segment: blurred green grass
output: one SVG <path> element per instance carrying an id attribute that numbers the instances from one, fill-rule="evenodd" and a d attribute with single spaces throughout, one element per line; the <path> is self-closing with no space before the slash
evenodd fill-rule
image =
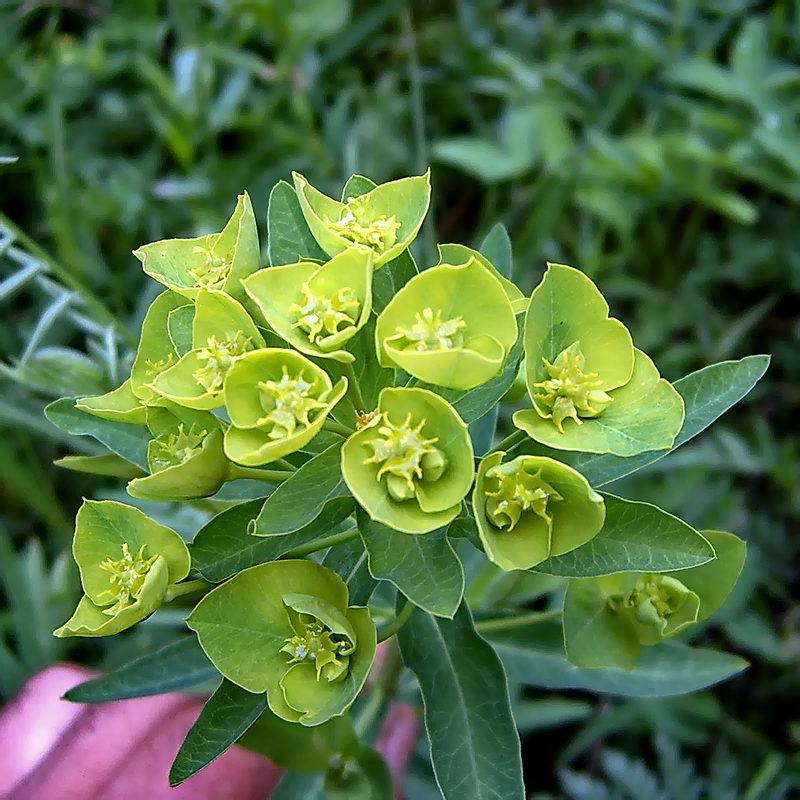
<path id="1" fill-rule="evenodd" d="M 168 619 L 111 642 L 67 645 L 48 636 L 76 595 L 76 576 L 64 557 L 79 497 L 117 490 L 106 482 L 52 468 L 53 457 L 92 446 L 64 436 L 47 424 L 40 410 L 51 397 L 89 393 L 116 386 L 129 361 L 128 342 L 154 292 L 129 252 L 143 242 L 218 228 L 242 188 L 251 191 L 262 224 L 270 186 L 295 168 L 332 192 L 353 171 L 381 180 L 433 167 L 434 207 L 417 254 L 430 263 L 433 240 L 475 243 L 499 220 L 512 232 L 517 280 L 528 290 L 540 278 L 546 259 L 578 265 L 600 281 L 614 308 L 670 379 L 713 361 L 760 351 L 774 354 L 773 367 L 750 399 L 696 444 L 625 484 L 625 493 L 657 500 L 699 526 L 733 529 L 752 544 L 748 578 L 720 626 L 702 634 L 753 659 L 747 675 L 702 697 L 648 704 L 599 700 L 591 716 L 543 742 L 527 739 L 528 754 L 581 769 L 611 746 L 591 787 L 574 771 L 561 788 L 571 798 L 626 797 L 613 747 L 654 764 L 650 733 L 659 729 L 689 749 L 699 772 L 720 746 L 740 762 L 730 797 L 789 797 L 800 783 L 798 701 L 800 652 L 797 413 L 800 402 L 800 5 L 792 0 L 611 0 L 579 2 L 273 0 L 0 2 L 0 156 L 18 157 L 0 161 L 0 476 L 0 694 L 8 696 L 30 672 L 59 657 L 112 665 L 169 633 Z M 533 789 L 557 787 L 555 769 Z M 691 797 L 665 784 L 657 796 Z"/>

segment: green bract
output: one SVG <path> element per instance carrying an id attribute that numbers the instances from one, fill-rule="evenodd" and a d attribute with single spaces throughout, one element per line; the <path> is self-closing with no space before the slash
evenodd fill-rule
<path id="1" fill-rule="evenodd" d="M 498 279 L 512 305 L 515 314 L 526 311 L 528 301 L 523 292 L 510 280 L 500 273 L 494 265 L 481 252 L 460 244 L 449 243 L 438 245 L 439 263 L 444 264 L 459 265 L 468 263 L 473 258 L 478 261 Z"/>
<path id="2" fill-rule="evenodd" d="M 270 709 L 281 718 L 306 725 L 317 725 L 348 710 L 364 683 L 375 656 L 376 642 L 375 627 L 366 608 L 348 607 L 348 590 L 341 578 L 331 571 L 310 561 L 285 560 L 246 569 L 207 595 L 187 619 L 187 624 L 197 633 L 201 646 L 219 671 L 232 682 L 253 693 L 266 693 Z"/>
<path id="3" fill-rule="evenodd" d="M 245 193 L 239 196 L 233 215 L 221 232 L 188 239 L 169 239 L 144 245 L 133 253 L 142 263 L 145 273 L 164 285 L 193 301 L 201 289 L 213 289 L 220 290 L 241 299 L 244 295 L 240 280 L 260 268 L 260 253 L 256 223 L 249 194 Z"/>
<path id="4" fill-rule="evenodd" d="M 116 389 L 102 395 L 79 398 L 75 404 L 77 408 L 98 417 L 114 421 L 137 424 L 145 423 L 146 416 L 146 408 L 142 404 L 139 398 L 132 392 L 130 378 Z"/>
<path id="5" fill-rule="evenodd" d="M 71 618 L 54 632 L 56 636 L 104 636 L 120 632 L 143 620 L 161 605 L 169 587 L 187 576 L 190 568 L 190 557 L 187 547 L 177 533 L 151 519 L 137 509 L 117 502 L 85 500 L 78 512 L 72 550 L 79 569 L 84 594 Z"/>
<path id="6" fill-rule="evenodd" d="M 317 191 L 301 174 L 293 173 L 294 184 L 306 223 L 322 249 L 330 256 L 334 256 L 355 244 L 369 249 L 374 253 L 373 267 L 377 269 L 402 253 L 416 237 L 427 212 L 430 201 L 430 172 L 421 176 L 405 178 L 380 185 L 363 195 L 347 198 L 342 203 Z"/>
<path id="7" fill-rule="evenodd" d="M 342 448 L 342 474 L 352 494 L 374 520 L 406 533 L 426 533 L 449 523 L 459 514 L 462 500 L 469 490 L 474 473 L 473 450 L 466 425 L 447 401 L 428 390 L 412 388 L 388 388 L 381 391 L 377 410 L 368 415 L 358 431 L 349 437 Z"/>
<path id="8" fill-rule="evenodd" d="M 575 549 L 593 538 L 603 526 L 605 511 L 603 499 L 577 471 L 548 457 L 538 456 L 521 456 L 503 464 L 504 452 L 494 452 L 483 459 L 479 466 L 473 497 L 473 505 L 480 538 L 489 559 L 505 570 L 530 569 L 551 556 L 561 555 Z"/>
<path id="9" fill-rule="evenodd" d="M 326 372 L 299 353 L 280 348 L 264 348 L 242 357 L 231 368 L 225 380 L 226 408 L 232 424 L 226 432 L 224 441 L 225 453 L 233 461 L 248 466 L 261 465 L 278 459 L 303 447 L 319 432 L 327 416 L 346 391 L 347 379 L 343 378 L 334 386 Z"/>
<path id="10" fill-rule="evenodd" d="M 634 347 L 629 333 L 622 323 L 608 316 L 608 306 L 592 281 L 578 270 L 560 264 L 550 264 L 544 278 L 532 294 L 527 313 L 524 338 L 528 390 L 534 408 L 514 413 L 514 423 L 534 439 L 552 448 L 630 456 L 646 451 L 670 448 L 683 424 L 684 406 L 681 396 L 659 373 L 650 359 Z"/>
<path id="11" fill-rule="evenodd" d="M 223 430 L 220 421 L 210 412 L 189 409 L 170 403 L 164 408 L 155 407 L 147 410 L 147 426 L 155 438 L 148 445 L 147 457 L 150 475 L 130 481 L 127 487 L 129 495 L 140 499 L 169 501 L 209 496 L 217 492 L 228 476 L 230 464 L 223 451 Z"/>
<path id="12" fill-rule="evenodd" d="M 309 355 L 333 359 L 343 362 L 352 362 L 355 356 L 341 349 L 366 323 L 371 313 L 372 295 L 372 250 L 352 246 L 322 265 L 306 262 L 263 269 L 246 279 L 243 286 L 256 304 L 270 327 L 294 348 Z"/>
<path id="13" fill-rule="evenodd" d="M 675 635 L 694 623 L 708 618 L 720 608 L 735 585 L 744 563 L 747 545 L 733 534 L 716 531 L 703 531 L 704 535 L 716 550 L 716 558 L 698 567 L 666 573 L 622 573 L 594 578 L 570 579 L 565 599 L 563 619 L 566 654 L 571 663 L 584 668 L 616 667 L 631 670 L 637 662 L 641 646 L 651 646 Z"/>
<path id="14" fill-rule="evenodd" d="M 222 292 L 203 288 L 197 293 L 196 308 L 192 325 L 192 349 L 184 355 L 172 366 L 156 375 L 150 386 L 160 395 L 176 404 L 196 409 L 206 410 L 222 406 L 224 402 L 223 388 L 226 375 L 236 360 L 250 351 L 263 347 L 264 340 L 250 317 L 240 303 Z"/>
<path id="15" fill-rule="evenodd" d="M 393 298 L 378 318 L 375 335 L 378 358 L 382 366 L 398 366 L 423 382 L 457 389 L 470 389 L 484 383 L 502 370 L 507 355 L 517 338 L 517 328 L 513 308 L 503 287 L 493 271 L 476 258 L 470 258 L 465 263 L 456 265 L 442 264 L 424 271 L 410 280 Z"/>

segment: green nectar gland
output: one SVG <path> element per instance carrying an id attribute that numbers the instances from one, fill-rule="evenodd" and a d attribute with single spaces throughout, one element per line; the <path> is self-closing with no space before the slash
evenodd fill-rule
<path id="1" fill-rule="evenodd" d="M 690 592 L 682 582 L 668 575 L 648 573 L 640 575 L 633 590 L 625 605 L 632 610 L 636 620 L 643 625 L 654 628 L 660 633 L 664 631 L 670 617 L 680 611 L 688 599 Z"/>
<path id="2" fill-rule="evenodd" d="M 466 325 L 462 317 L 457 317 L 447 320 L 442 319 L 442 310 L 434 310 L 428 307 L 421 312 L 416 312 L 416 322 L 409 327 L 398 326 L 396 335 L 391 338 L 392 343 L 400 349 L 425 352 L 432 351 L 453 350 L 463 346 L 463 331 Z"/>
<path id="3" fill-rule="evenodd" d="M 535 384 L 533 387 L 544 390 L 533 398 L 550 411 L 549 416 L 558 430 L 563 433 L 563 422 L 567 419 L 573 419 L 576 424 L 582 424 L 581 417 L 597 417 L 613 399 L 604 391 L 599 388 L 602 384 L 597 373 L 585 373 L 585 360 L 579 342 L 575 342 L 560 353 L 552 363 L 543 358 L 549 379 Z"/>
<path id="4" fill-rule="evenodd" d="M 230 274 L 232 264 L 229 258 L 220 256 L 214 253 L 212 249 L 207 247 L 195 246 L 192 251 L 204 257 L 205 261 L 198 266 L 187 270 L 193 278 L 196 286 L 212 289 L 221 289 Z"/>
<path id="5" fill-rule="evenodd" d="M 312 423 L 310 416 L 313 412 L 326 407 L 324 400 L 328 391 L 319 392 L 316 380 L 310 382 L 304 379 L 302 370 L 296 377 L 290 377 L 287 366 L 283 366 L 283 374 L 279 381 L 270 380 L 257 383 L 262 406 L 266 414 L 256 423 L 261 427 L 272 426 L 268 436 L 273 439 L 282 439 L 292 436 L 298 428 L 308 428 Z"/>
<path id="6" fill-rule="evenodd" d="M 169 467 L 181 465 L 200 452 L 203 443 L 208 433 L 205 429 L 200 429 L 193 423 L 188 430 L 181 424 L 176 432 L 162 435 L 156 438 L 150 452 L 151 470 L 158 471 Z"/>
<path id="7" fill-rule="evenodd" d="M 380 481 L 386 475 L 386 489 L 394 500 L 401 501 L 415 497 L 417 480 L 433 482 L 439 479 L 446 470 L 447 460 L 443 452 L 434 446 L 438 438 L 425 439 L 421 433 L 425 423 L 424 419 L 413 425 L 410 413 L 401 425 L 395 425 L 388 419 L 388 413 L 383 413 L 383 424 L 377 429 L 378 437 L 366 443 L 373 448 L 373 455 L 364 461 L 365 464 L 380 464 L 376 478 Z"/>
<path id="8" fill-rule="evenodd" d="M 367 196 L 348 198 L 337 221 L 327 221 L 327 228 L 339 236 L 360 245 L 365 245 L 380 253 L 385 251 L 394 245 L 397 239 L 397 231 L 401 226 L 394 215 L 390 216 L 382 215 L 374 216 L 370 214 Z"/>
<path id="9" fill-rule="evenodd" d="M 108 589 L 99 594 L 98 599 L 107 596 L 114 603 L 110 607 L 103 609 L 103 613 L 112 617 L 135 602 L 142 590 L 146 576 L 158 556 L 146 558 L 146 551 L 147 545 L 142 545 L 138 552 L 134 555 L 130 552 L 128 544 L 124 543 L 122 547 L 122 556 L 119 560 L 106 559 L 99 565 L 101 569 L 110 574 L 110 584 Z"/>
<path id="10" fill-rule="evenodd" d="M 286 639 L 281 651 L 290 656 L 289 665 L 306 661 L 314 662 L 318 682 L 322 677 L 330 683 L 343 679 L 347 674 L 349 666 L 349 655 L 354 651 L 354 646 L 346 638 L 334 633 L 325 625 L 309 615 L 301 615 L 301 633 Z"/>
<path id="11" fill-rule="evenodd" d="M 328 297 L 316 295 L 306 282 L 301 289 L 305 299 L 303 303 L 292 304 L 290 311 L 298 317 L 292 327 L 301 329 L 307 334 L 309 341 L 314 345 L 318 339 L 339 333 L 341 327 L 355 326 L 360 306 L 351 288 L 347 287 L 339 289 L 332 295 Z"/>
<path id="12" fill-rule="evenodd" d="M 198 359 L 205 362 L 205 366 L 198 369 L 193 373 L 194 379 L 210 393 L 214 394 L 221 391 L 225 377 L 235 358 L 253 349 L 250 337 L 245 336 L 243 332 L 237 331 L 235 335 L 230 339 L 219 341 L 213 335 L 207 339 L 206 347 L 200 348 L 197 353 Z"/>
<path id="13" fill-rule="evenodd" d="M 531 512 L 543 519 L 550 528 L 553 521 L 549 508 L 550 502 L 558 502 L 564 498 L 548 483 L 542 477 L 542 468 L 538 469 L 535 473 L 529 473 L 524 468 L 510 464 L 500 464 L 486 472 L 486 487 L 485 492 L 487 499 L 486 507 L 489 520 L 496 527 L 502 530 L 512 531 L 524 513 Z"/>

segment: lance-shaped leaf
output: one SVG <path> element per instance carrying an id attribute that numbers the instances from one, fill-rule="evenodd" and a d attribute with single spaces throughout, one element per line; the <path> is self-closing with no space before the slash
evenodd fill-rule
<path id="1" fill-rule="evenodd" d="M 264 340 L 251 318 L 240 303 L 222 292 L 203 288 L 198 292 L 192 330 L 192 349 L 178 360 L 175 364 L 157 375 L 150 385 L 159 395 L 176 404 L 196 409 L 207 410 L 222 406 L 224 401 L 223 391 L 225 378 L 234 363 L 246 353 L 265 346 Z"/>
<path id="2" fill-rule="evenodd" d="M 662 450 L 671 447 L 684 420 L 683 400 L 674 388 L 660 376 L 654 364 L 645 354 L 633 347 L 630 335 L 622 323 L 608 316 L 608 305 L 592 281 L 577 269 L 551 263 L 542 281 L 532 294 L 526 318 L 525 335 L 526 382 L 534 408 L 515 412 L 514 423 L 535 440 L 555 449 L 632 456 L 648 450 Z"/>
<path id="3" fill-rule="evenodd" d="M 148 444 L 148 464 L 151 475 L 131 480 L 126 488 L 130 495 L 139 499 L 159 501 L 173 501 L 210 496 L 216 493 L 229 476 L 230 464 L 223 451 L 223 432 L 221 422 L 210 412 L 193 410 L 169 403 L 167 408 L 154 407 L 148 409 L 148 427 L 155 438 Z"/>
<path id="4" fill-rule="evenodd" d="M 381 391 L 377 411 L 367 424 L 348 438 L 342 448 L 342 474 L 352 494 L 373 520 L 407 533 L 425 533 L 445 526 L 458 515 L 462 501 L 470 487 L 474 473 L 473 451 L 467 427 L 452 407 L 438 395 L 423 389 L 388 388 Z"/>
<path id="5" fill-rule="evenodd" d="M 316 189 L 301 175 L 293 173 L 294 184 L 304 217 L 315 239 L 329 256 L 333 256 L 356 244 L 371 249 L 374 253 L 373 267 L 377 269 L 395 258 L 409 246 L 416 236 L 426 215 L 430 201 L 430 172 L 421 176 L 404 178 L 380 185 L 365 194 L 341 202 L 325 195 Z"/>
<path id="6" fill-rule="evenodd" d="M 604 499 L 594 491 L 582 475 L 566 465 L 545 457 L 522 456 L 503 464 L 504 452 L 493 452 L 480 462 L 473 497 L 473 506 L 481 540 L 488 558 L 505 570 L 526 569 L 536 566 L 550 557 L 569 553 L 592 539 L 602 529 L 605 516 Z"/>
<path id="7" fill-rule="evenodd" d="M 509 352 L 517 338 L 517 327 L 512 306 L 497 276 L 478 259 L 471 258 L 465 263 L 456 265 L 442 264 L 424 271 L 407 282 L 381 313 L 376 326 L 375 338 L 379 361 L 382 366 L 398 366 L 423 382 L 463 390 L 479 386 L 501 372 Z"/>
<path id="8" fill-rule="evenodd" d="M 364 684 L 375 654 L 376 631 L 367 608 L 348 607 L 348 588 L 337 574 L 310 561 L 286 560 L 257 566 L 243 571 L 205 596 L 187 619 L 188 626 L 197 632 L 201 645 L 218 670 L 232 682 L 250 692 L 267 694 L 269 706 L 280 718 L 310 726 L 320 724 L 346 711 Z"/>
<path id="9" fill-rule="evenodd" d="M 224 443 L 226 455 L 234 462 L 248 466 L 256 466 L 270 462 L 301 449 L 319 432 L 327 416 L 347 390 L 347 379 L 343 377 L 335 386 L 324 370 L 299 353 L 284 348 L 263 348 L 239 358 L 230 369 L 225 380 L 226 409 L 233 425 L 226 430 Z"/>
<path id="10" fill-rule="evenodd" d="M 196 298 L 201 289 L 217 289 L 239 299 L 243 299 L 242 279 L 260 268 L 260 254 L 256 222 L 249 194 L 245 193 L 238 197 L 236 207 L 229 221 L 221 232 L 188 239 L 168 239 L 144 245 L 133 253 L 142 263 L 145 273 L 170 289 L 192 300 Z"/>
<path id="11" fill-rule="evenodd" d="M 188 549 L 178 534 L 148 517 L 136 508 L 115 502 L 85 500 L 78 513 L 72 551 L 79 570 L 84 594 L 73 616 L 55 632 L 55 636 L 106 636 L 128 628 L 147 617 L 163 603 L 168 587 L 189 575 L 190 563 Z"/>
<path id="12" fill-rule="evenodd" d="M 461 265 L 468 263 L 473 258 L 478 261 L 497 278 L 506 294 L 515 314 L 525 311 L 529 301 L 515 283 L 505 276 L 485 254 L 461 244 L 438 244 L 439 264 Z"/>
<path id="13" fill-rule="evenodd" d="M 137 424 L 143 424 L 146 419 L 146 408 L 132 391 L 130 378 L 116 389 L 101 395 L 78 398 L 75 403 L 75 408 L 103 419 L 119 422 Z"/>
<path id="14" fill-rule="evenodd" d="M 267 268 L 254 273 L 244 282 L 245 290 L 258 307 L 269 326 L 285 341 L 298 350 L 309 355 L 352 363 L 354 356 L 341 348 L 366 324 L 371 312 L 372 252 L 361 248 L 352 247 L 334 257 L 323 265 L 307 262 Z"/>
<path id="15" fill-rule="evenodd" d="M 523 782 L 519 740 L 510 707 L 506 676 L 501 663 L 490 645 L 475 632 L 469 609 L 463 604 L 453 620 L 437 619 L 417 609 L 397 635 L 404 663 L 417 674 L 424 702 L 425 723 L 431 747 L 431 760 L 438 785 L 445 800 L 522 800 L 525 793 Z"/>
<path id="16" fill-rule="evenodd" d="M 658 646 L 644 649 L 635 667 L 629 671 L 617 668 L 580 669 L 567 661 L 564 654 L 564 642 L 561 624 L 540 624 L 489 633 L 488 637 L 501 657 L 512 682 L 549 689 L 577 689 L 627 697 L 661 697 L 687 694 L 703 689 L 730 678 L 746 669 L 748 663 L 742 658 L 716 650 L 690 647 L 677 641 L 668 641 Z"/>
<path id="17" fill-rule="evenodd" d="M 668 572 L 700 566 L 715 559 L 715 551 L 708 539 L 682 520 L 652 504 L 624 499 L 604 493 L 606 512 L 605 522 L 599 533 L 584 545 L 563 555 L 554 556 L 535 567 L 537 572 L 566 577 L 594 577 L 622 572 Z"/>
<path id="18" fill-rule="evenodd" d="M 186 305 L 186 297 L 171 291 L 164 291 L 155 298 L 146 312 L 142 325 L 139 342 L 131 372 L 131 391 L 145 403 L 151 403 L 160 396 L 149 386 L 159 374 L 175 364 L 180 356 L 169 332 L 169 321 L 172 314 Z"/>
<path id="19" fill-rule="evenodd" d="M 269 262 L 272 266 L 283 265 L 305 260 L 325 261 L 326 254 L 318 245 L 307 225 L 296 192 L 290 184 L 282 180 L 275 185 L 270 194 L 267 213 L 268 247 Z"/>
<path id="20" fill-rule="evenodd" d="M 715 559 L 701 566 L 670 573 L 623 573 L 595 578 L 571 579 L 565 596 L 563 619 L 565 645 L 568 661 L 583 668 L 617 667 L 628 670 L 632 669 L 639 657 L 641 647 L 656 645 L 702 619 L 706 619 L 720 607 L 735 585 L 744 562 L 745 543 L 728 533 L 709 531 L 708 538 L 720 546 L 723 557 L 719 563 Z"/>
<path id="21" fill-rule="evenodd" d="M 460 560 L 447 538 L 446 530 L 442 529 L 425 536 L 409 536 L 369 519 L 365 514 L 359 513 L 358 526 L 368 557 L 369 572 L 376 579 L 389 581 L 417 606 L 434 615 L 452 618 L 460 605 L 464 590 L 464 573 Z"/>

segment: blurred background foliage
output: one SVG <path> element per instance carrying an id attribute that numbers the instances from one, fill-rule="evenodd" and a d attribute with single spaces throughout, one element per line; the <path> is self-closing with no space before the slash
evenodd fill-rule
<path id="1" fill-rule="evenodd" d="M 751 556 L 745 581 L 719 623 L 701 637 L 748 656 L 752 669 L 713 692 L 651 701 L 530 692 L 519 708 L 530 792 L 572 800 L 790 798 L 800 793 L 800 558 L 797 419 L 800 389 L 800 4 L 793 0 L 598 0 L 591 2 L 340 0 L 65 0 L 61 3 L 0 0 L 0 469 L 0 696 L 9 696 L 29 673 L 58 658 L 112 665 L 169 634 L 176 621 L 166 611 L 129 635 L 87 644 L 52 639 L 50 633 L 75 601 L 78 581 L 67 555 L 72 519 L 82 495 L 116 496 L 119 486 L 50 465 L 65 452 L 96 452 L 49 425 L 40 411 L 51 398 L 112 389 L 128 367 L 130 341 L 157 286 L 145 279 L 129 251 L 143 242 L 219 229 L 242 189 L 250 190 L 262 225 L 269 188 L 295 168 L 332 194 L 353 171 L 381 181 L 433 166 L 434 207 L 416 255 L 432 264 L 434 240 L 476 243 L 498 219 L 508 226 L 514 246 L 516 278 L 527 291 L 538 281 L 547 259 L 578 265 L 599 281 L 613 308 L 671 380 L 712 361 L 759 352 L 773 353 L 773 366 L 755 393 L 708 434 L 625 484 L 625 494 L 655 501 L 701 527 L 730 529 L 749 539 Z M 433 797 L 422 759 L 407 788 L 410 800 Z M 169 522 L 189 534 L 197 527 L 191 508 Z"/>

